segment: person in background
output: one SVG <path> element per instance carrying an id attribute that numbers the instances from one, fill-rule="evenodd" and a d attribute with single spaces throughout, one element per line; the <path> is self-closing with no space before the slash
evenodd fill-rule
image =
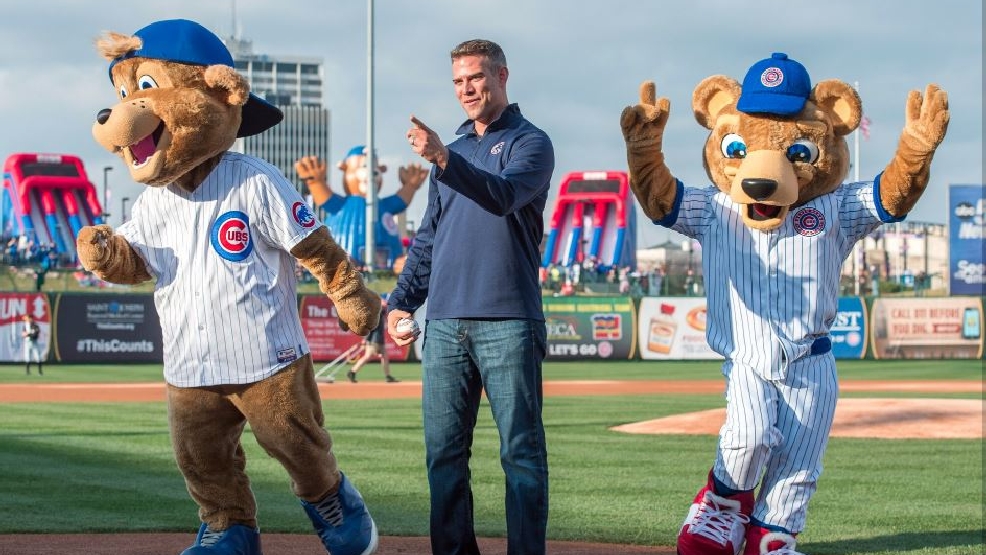
<path id="1" fill-rule="evenodd" d="M 433 555 L 479 554 L 474 525 L 469 460 L 477 415 L 484 389 L 499 432 L 501 460 L 506 479 L 507 554 L 544 555 L 548 509 L 548 460 L 542 414 L 542 362 L 546 353 L 546 329 L 538 280 L 539 245 L 543 235 L 543 216 L 554 166 L 553 146 L 547 134 L 525 119 L 517 105 L 508 102 L 506 87 L 509 72 L 501 46 L 485 39 L 462 42 L 451 53 L 453 87 L 468 119 L 457 129 L 458 138 L 446 147 L 437 133 L 412 114 L 407 139 L 412 149 L 431 164 L 427 209 L 396 285 L 389 298 L 388 332 L 400 346 L 411 343 L 418 335 L 412 331 L 397 331 L 396 324 L 428 301 L 422 361 L 423 413 L 427 468 L 431 497 L 431 543 Z"/>
<path id="2" fill-rule="evenodd" d="M 39 344 L 40 332 L 40 327 L 30 314 L 25 314 L 22 318 L 24 322 L 24 327 L 21 334 L 24 339 L 24 351 L 26 362 L 26 374 L 30 376 L 30 372 L 32 358 L 37 365 L 39 376 L 43 374 L 41 351 Z"/>
<path id="3" fill-rule="evenodd" d="M 362 367 L 375 358 L 379 358 L 384 374 L 386 383 L 396 383 L 400 381 L 392 375 L 385 342 L 385 331 L 387 319 L 387 303 L 385 299 L 381 298 L 382 307 L 378 326 L 367 335 L 363 342 L 363 354 L 353 365 L 347 373 L 347 377 L 351 383 L 357 383 L 357 374 Z"/>

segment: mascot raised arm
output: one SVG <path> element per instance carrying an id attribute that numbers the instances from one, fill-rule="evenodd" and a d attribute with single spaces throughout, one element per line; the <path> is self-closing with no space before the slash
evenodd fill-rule
<path id="1" fill-rule="evenodd" d="M 662 143 L 670 107 L 668 99 L 656 97 L 654 82 L 642 84 L 639 103 L 622 111 L 621 124 L 626 145 L 631 188 L 649 219 L 700 242 L 708 308 L 706 340 L 724 359 L 727 407 L 715 461 L 678 534 L 678 555 L 794 555 L 796 537 L 804 528 L 808 503 L 815 491 L 839 393 L 829 333 L 837 312 L 841 266 L 856 242 L 884 223 L 899 221 L 907 215 L 928 185 L 932 157 L 945 135 L 949 117 L 946 92 L 930 84 L 923 94 L 913 90 L 906 99 L 904 128 L 891 161 L 872 182 L 843 183 L 851 163 L 845 137 L 858 127 L 863 110 L 857 91 L 840 80 L 824 80 L 813 86 L 805 67 L 780 52 L 751 66 L 742 83 L 721 74 L 704 79 L 694 90 L 691 107 L 698 122 L 710 131 L 702 156 L 712 187 L 684 187 L 665 164 Z"/>

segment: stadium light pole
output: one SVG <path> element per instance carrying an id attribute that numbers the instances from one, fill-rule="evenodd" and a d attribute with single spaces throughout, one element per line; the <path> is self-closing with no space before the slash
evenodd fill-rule
<path id="1" fill-rule="evenodd" d="M 103 205 L 102 203 L 104 221 L 107 220 L 110 214 L 107 212 L 108 206 L 108 172 L 113 170 L 113 166 L 104 166 L 103 169 Z"/>
<path id="2" fill-rule="evenodd" d="M 126 223 L 126 205 L 130 199 L 129 197 L 121 197 L 121 224 Z"/>
<path id="3" fill-rule="evenodd" d="M 366 225 L 364 233 L 365 240 L 363 257 L 365 266 L 369 271 L 371 276 L 375 266 L 375 227 L 377 219 L 378 197 L 375 172 L 377 163 L 376 158 L 374 138 L 374 0 L 368 0 L 367 6 L 367 109 L 366 152 L 365 159 L 368 182 L 366 202 Z"/>

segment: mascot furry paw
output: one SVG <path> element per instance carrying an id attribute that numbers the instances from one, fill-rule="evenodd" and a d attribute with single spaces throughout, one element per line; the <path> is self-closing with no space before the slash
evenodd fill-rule
<path id="1" fill-rule="evenodd" d="M 856 91 L 844 82 L 829 79 L 812 86 L 807 70 L 799 63 L 780 53 L 752 65 L 742 83 L 720 74 L 703 80 L 693 92 L 692 106 L 696 120 L 710 131 L 702 156 L 713 187 L 686 189 L 665 164 L 661 143 L 670 108 L 669 100 L 656 97 L 654 83 L 642 84 L 639 104 L 625 108 L 621 116 L 632 191 L 653 221 L 700 242 L 708 303 L 707 341 L 725 360 L 728 417 L 721 432 L 716 460 L 679 534 L 677 550 L 682 554 L 734 555 L 745 542 L 744 555 L 757 555 L 784 548 L 793 550 L 795 535 L 803 529 L 808 502 L 814 491 L 835 410 L 837 394 L 836 368 L 828 335 L 837 310 L 841 266 L 855 244 L 883 223 L 903 220 L 927 186 L 933 154 L 945 135 L 949 117 L 946 92 L 930 84 L 922 94 L 912 91 L 906 101 L 905 125 L 892 160 L 873 182 L 843 184 L 851 163 L 845 138 L 861 122 L 862 106 Z"/>
<path id="2" fill-rule="evenodd" d="M 262 160 L 228 151 L 237 137 L 259 133 L 280 122 L 281 111 L 250 93 L 246 79 L 235 71 L 230 53 L 216 35 L 191 20 L 157 21 L 131 35 L 107 33 L 96 43 L 101 54 L 110 61 L 109 73 L 119 103 L 100 111 L 91 131 L 99 144 L 122 157 L 135 181 L 149 185 L 133 204 L 132 219 L 116 230 L 104 225 L 84 228 L 77 239 L 81 263 L 103 279 L 117 284 L 156 280 L 155 300 L 162 326 L 170 428 L 176 460 L 190 494 L 199 507 L 200 527 L 195 543 L 183 554 L 261 554 L 256 504 L 245 471 L 245 455 L 239 439 L 248 422 L 259 444 L 287 470 L 295 493 L 329 553 L 367 554 L 376 550 L 377 530 L 357 490 L 338 469 L 330 436 L 323 427 L 323 411 L 297 309 L 294 270 L 297 261 L 308 268 L 337 307 L 341 325 L 363 336 L 378 323 L 379 297 L 365 287 L 358 271 L 278 170 Z"/>

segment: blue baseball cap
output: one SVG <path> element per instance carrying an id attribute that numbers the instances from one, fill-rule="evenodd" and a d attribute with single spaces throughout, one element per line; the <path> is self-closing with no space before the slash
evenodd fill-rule
<path id="1" fill-rule="evenodd" d="M 351 148 L 347 153 L 344 158 L 348 158 L 354 156 L 362 156 L 367 154 L 367 150 L 365 145 L 356 145 Z M 378 150 L 374 148 L 374 153 L 378 158 Z"/>
<path id="2" fill-rule="evenodd" d="M 109 67 L 110 78 L 112 82 L 112 69 L 117 63 L 130 58 L 141 57 L 202 66 L 219 65 L 235 67 L 232 56 L 224 44 L 216 35 L 196 22 L 182 19 L 174 19 L 155 22 L 133 33 L 143 42 L 140 49 L 128 52 L 112 61 Z M 236 137 L 243 137 L 257 134 L 266 130 L 280 122 L 284 118 L 281 110 L 250 92 L 248 100 L 242 108 L 242 119 Z"/>
<path id="3" fill-rule="evenodd" d="M 811 83 L 809 75 L 803 65 L 791 59 L 784 53 L 773 53 L 771 57 L 758 62 L 749 69 L 743 81 L 741 95 L 737 105 L 738 110 L 747 113 L 763 113 L 784 116 L 790 116 L 800 112 L 811 93 Z"/>

